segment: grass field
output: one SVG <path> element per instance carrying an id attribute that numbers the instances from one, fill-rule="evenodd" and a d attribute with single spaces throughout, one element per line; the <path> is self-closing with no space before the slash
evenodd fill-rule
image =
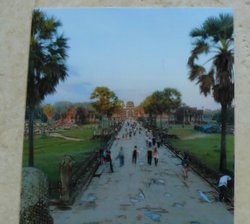
<path id="1" fill-rule="evenodd" d="M 174 134 L 181 138 L 184 137 L 186 137 L 191 136 L 196 134 L 200 134 L 201 132 L 196 131 L 192 126 L 184 126 L 184 127 L 183 129 L 181 125 L 177 125 L 179 126 L 172 126 L 172 128 L 169 128 L 168 133 L 169 134 Z"/>
<path id="2" fill-rule="evenodd" d="M 77 168 L 81 162 L 85 160 L 89 155 L 100 147 L 104 143 L 99 140 L 92 140 L 90 139 L 92 135 L 91 131 L 88 126 L 83 126 L 79 128 L 73 128 L 70 130 L 61 131 L 60 133 L 66 136 L 75 137 L 82 137 L 83 141 L 78 141 L 66 140 L 62 138 L 47 136 L 35 136 L 34 141 L 34 162 L 35 166 L 45 172 L 48 176 L 49 181 L 55 181 L 59 180 L 59 165 L 64 155 L 72 155 L 75 161 L 73 168 L 73 170 Z M 27 166 L 28 160 L 28 140 L 26 139 L 23 146 L 23 166 Z"/>
<path id="3" fill-rule="evenodd" d="M 199 158 L 209 166 L 213 168 L 218 170 L 219 166 L 220 150 L 220 134 L 207 134 L 200 136 L 198 135 L 202 133 L 189 129 L 181 129 L 177 127 L 170 129 L 169 133 L 178 135 L 181 139 L 171 139 L 170 142 L 174 148 L 183 152 L 187 151 Z M 234 146 L 234 135 L 227 135 L 226 139 L 227 149 L 227 168 L 233 172 Z"/>
<path id="4" fill-rule="evenodd" d="M 85 125 L 83 126 L 72 128 L 69 130 L 60 130 L 57 132 L 67 137 L 70 137 L 82 139 L 82 140 L 91 139 L 92 136 L 95 129 L 96 128 L 92 125 Z"/>

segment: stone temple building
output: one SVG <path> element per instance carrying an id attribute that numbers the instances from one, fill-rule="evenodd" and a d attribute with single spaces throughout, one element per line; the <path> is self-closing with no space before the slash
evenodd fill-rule
<path id="1" fill-rule="evenodd" d="M 200 110 L 194 107 L 184 106 L 185 107 L 180 107 L 175 110 L 171 111 L 170 113 L 166 114 L 165 113 L 160 116 L 157 116 L 157 119 L 161 119 L 163 121 L 168 121 L 169 123 L 186 124 L 198 124 L 202 123 L 203 117 L 203 110 Z M 136 119 L 142 116 L 146 118 L 148 117 L 148 114 L 145 114 L 143 108 L 137 107 L 136 108 L 133 102 L 134 101 L 128 101 L 126 104 L 125 108 L 123 109 L 122 113 L 117 113 L 113 115 L 113 118 L 118 119 L 126 120 L 127 119 Z"/>
<path id="2" fill-rule="evenodd" d="M 130 118 L 135 118 L 136 113 L 135 109 L 134 104 L 132 101 L 128 101 L 126 104 L 126 106 L 123 111 L 123 118 L 127 119 Z"/>
<path id="3" fill-rule="evenodd" d="M 185 107 L 181 107 L 177 109 L 176 108 L 175 117 L 176 123 L 185 124 L 187 124 L 202 123 L 203 117 L 203 110 L 198 110 L 197 108 L 193 107 L 183 106 Z"/>

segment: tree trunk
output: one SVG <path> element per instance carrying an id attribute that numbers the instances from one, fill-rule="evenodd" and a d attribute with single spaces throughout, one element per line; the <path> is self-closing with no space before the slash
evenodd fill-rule
<path id="1" fill-rule="evenodd" d="M 34 119 L 33 114 L 34 116 L 34 108 L 31 106 L 28 107 L 29 113 L 28 112 L 29 116 L 29 121 L 28 125 L 29 129 L 29 135 L 28 148 L 29 152 L 28 165 L 30 167 L 34 167 L 34 155 L 33 138 L 33 133 Z"/>
<path id="2" fill-rule="evenodd" d="M 226 148 L 226 131 L 227 113 L 227 105 L 222 105 L 221 108 L 221 141 L 220 158 L 220 162 L 219 167 L 220 171 L 225 171 L 227 169 L 227 165 Z"/>

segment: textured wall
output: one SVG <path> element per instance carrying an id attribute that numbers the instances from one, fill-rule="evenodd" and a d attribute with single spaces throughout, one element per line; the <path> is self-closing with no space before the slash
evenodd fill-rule
<path id="1" fill-rule="evenodd" d="M 228 0 L 145 0 L 53 0 L 24 0 L 26 1 L 14 0 L 8 1 L 4 0 L 0 0 L 0 6 L 1 10 L 0 17 L 1 28 L 0 37 L 0 100 L 1 104 L 0 111 L 0 171 L 2 175 L 0 177 L 0 189 L 1 193 L 0 208 L 0 220 L 4 220 L 7 224 L 17 224 L 19 219 L 20 188 L 21 172 L 22 148 L 23 128 L 27 69 L 28 53 L 28 47 L 32 8 L 37 7 L 107 7 L 113 6 L 126 7 L 190 7 L 232 7 L 234 10 L 236 38 L 236 52 L 235 56 L 236 62 L 236 139 L 235 143 L 236 173 L 236 197 L 235 224 L 248 224 L 249 220 L 248 216 L 250 209 L 249 196 L 248 189 L 250 185 L 250 179 L 248 174 L 250 169 L 248 147 L 250 144 L 250 108 L 249 104 L 250 88 L 250 77 L 247 71 L 250 71 L 249 42 L 250 25 L 249 20 L 250 0 L 242 0 L 238 1 Z"/>
<path id="2" fill-rule="evenodd" d="M 40 170 L 36 168 L 30 167 L 25 167 L 22 171 L 22 178 L 23 178 L 21 191 L 21 195 L 20 218 L 20 224 L 45 224 L 52 223 L 52 218 L 49 213 L 48 183 L 47 176 Z"/>

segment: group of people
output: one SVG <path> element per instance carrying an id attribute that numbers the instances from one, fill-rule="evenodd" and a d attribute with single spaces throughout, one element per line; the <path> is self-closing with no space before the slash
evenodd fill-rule
<path id="1" fill-rule="evenodd" d="M 137 122 L 131 122 L 127 121 L 126 124 L 125 129 L 125 133 L 123 133 L 122 138 L 128 139 L 128 136 L 130 140 L 132 137 L 133 136 L 134 136 L 139 132 L 140 135 L 141 133 L 142 128 L 141 127 L 137 127 L 139 126 Z"/>
<path id="2" fill-rule="evenodd" d="M 232 179 L 229 175 L 225 174 L 221 174 L 218 181 L 219 195 L 219 201 L 222 201 L 226 199 L 227 191 L 228 188 L 230 183 L 231 183 Z M 189 160 L 187 155 L 185 154 L 183 159 L 182 162 L 183 172 L 183 176 L 184 180 L 188 178 L 188 173 L 190 169 L 190 160 Z"/>
<path id="3" fill-rule="evenodd" d="M 150 131 L 146 130 L 145 135 L 146 133 L 146 146 L 147 150 L 146 155 L 148 165 L 152 165 L 152 161 L 154 161 L 154 165 L 156 166 L 158 165 L 159 157 L 158 148 L 160 147 L 161 143 L 160 138 L 154 138 Z M 228 183 L 232 180 L 230 176 L 226 175 L 222 175 L 219 180 L 218 182 L 219 192 L 219 200 L 221 201 L 226 198 L 226 194 L 228 186 Z M 135 136 L 138 131 L 140 135 L 142 131 L 142 128 L 135 122 L 127 122 L 125 125 L 125 133 L 123 133 L 122 138 L 132 138 L 133 134 Z M 110 167 L 110 172 L 114 172 L 113 169 L 113 165 L 111 155 L 111 153 L 109 149 L 100 149 L 101 164 L 102 163 L 109 163 Z M 189 158 L 187 154 L 184 154 L 184 156 L 181 163 L 182 167 L 182 171 L 184 180 L 188 179 L 188 174 L 190 170 L 190 162 Z M 118 154 L 115 159 L 119 159 L 119 165 L 120 167 L 124 166 L 125 162 L 125 158 L 124 151 L 123 147 L 121 146 L 119 151 Z M 132 150 L 132 164 L 136 164 L 138 160 L 139 152 L 137 145 L 136 144 Z"/>
<path id="4" fill-rule="evenodd" d="M 101 164 L 104 164 L 109 163 L 110 167 L 110 172 L 113 172 L 113 165 L 111 156 L 111 152 L 109 148 L 105 149 L 106 148 L 100 148 L 99 153 Z"/>
<path id="5" fill-rule="evenodd" d="M 152 152 L 151 148 L 148 149 L 147 154 L 147 161 L 150 166 L 152 164 L 152 160 L 154 160 L 155 167 L 156 166 L 157 166 L 159 158 L 159 154 L 157 148 L 155 147 Z M 117 159 L 119 159 L 120 168 L 121 167 L 124 165 L 125 161 L 125 157 L 123 147 L 121 146 L 118 154 L 116 158 Z M 136 164 L 137 162 L 138 157 L 139 153 L 137 146 L 135 145 L 132 151 L 132 163 Z"/>
<path id="6" fill-rule="evenodd" d="M 153 151 L 151 147 L 149 149 L 148 147 L 147 154 L 147 162 L 150 166 L 152 163 L 153 158 L 154 159 L 154 163 L 156 167 L 157 166 L 159 159 L 159 154 L 157 148 L 158 147 L 154 147 Z M 132 163 L 136 164 L 138 155 L 139 153 L 136 145 L 135 145 L 133 150 L 132 153 Z"/>

